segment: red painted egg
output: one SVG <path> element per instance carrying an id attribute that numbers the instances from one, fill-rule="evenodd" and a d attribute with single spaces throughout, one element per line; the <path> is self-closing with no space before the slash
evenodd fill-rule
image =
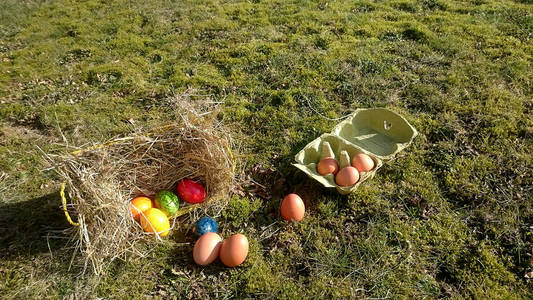
<path id="1" fill-rule="evenodd" d="M 188 203 L 192 204 L 201 203 L 206 199 L 206 193 L 204 187 L 199 183 L 189 179 L 184 179 L 178 183 L 176 190 L 179 198 Z"/>

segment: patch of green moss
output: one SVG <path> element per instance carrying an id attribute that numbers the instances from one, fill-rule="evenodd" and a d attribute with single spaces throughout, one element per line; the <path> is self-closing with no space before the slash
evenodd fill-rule
<path id="1" fill-rule="evenodd" d="M 532 158 L 531 77 L 530 9 L 526 2 L 404 0 L 385 2 L 361 1 L 188 1 L 176 3 L 165 1 L 27 1 L 19 4 L 9 0 L 0 3 L 0 125 L 16 129 L 0 136 L 0 189 L 6 197 L 0 201 L 0 216 L 6 212 L 2 205 L 15 203 L 22 206 L 57 188 L 58 179 L 51 173 L 36 146 L 47 152 L 61 151 L 62 142 L 80 145 L 131 132 L 135 126 L 156 126 L 174 119 L 168 98 L 179 97 L 219 102 L 218 119 L 231 130 L 246 174 L 259 164 L 275 170 L 275 179 L 285 178 L 285 190 L 299 189 L 306 197 L 306 218 L 300 223 L 286 223 L 279 218 L 279 195 L 266 199 L 233 196 L 219 223 L 225 235 L 243 231 L 250 239 L 250 258 L 241 268 L 227 269 L 219 261 L 208 267 L 195 266 L 190 255 L 194 239 L 185 228 L 145 259 L 117 263 L 92 291 L 82 287 L 95 284 L 88 278 L 76 280 L 62 267 L 62 255 L 49 256 L 46 251 L 33 253 L 37 266 L 24 257 L 25 241 L 17 242 L 13 256 L 3 260 L 0 266 L 8 279 L 0 288 L 5 297 L 67 297 L 73 294 L 103 297 L 157 297 L 204 298 L 211 297 L 340 298 L 388 297 L 397 298 L 509 298 L 532 297 L 523 275 L 531 270 L 528 221 L 533 213 L 530 192 Z M 294 155 L 307 143 L 331 129 L 340 119 L 359 107 L 388 107 L 404 115 L 421 133 L 414 143 L 350 196 L 340 196 L 313 183 L 291 166 Z M 270 181 L 251 174 L 259 183 L 269 187 Z M 39 221 L 54 220 L 48 209 Z M 35 242 L 36 249 L 46 249 L 46 244 Z M 19 133 L 27 129 L 36 135 Z"/>
<path id="2" fill-rule="evenodd" d="M 236 228 L 243 226 L 251 221 L 252 217 L 261 207 L 262 203 L 259 199 L 255 198 L 244 198 L 233 196 L 230 201 L 227 207 L 223 212 L 223 216 L 225 220 Z"/>

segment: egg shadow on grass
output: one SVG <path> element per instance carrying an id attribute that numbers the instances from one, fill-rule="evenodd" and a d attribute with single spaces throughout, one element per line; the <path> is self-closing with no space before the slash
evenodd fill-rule
<path id="1" fill-rule="evenodd" d="M 54 231 L 59 231 L 67 228 L 71 226 L 66 220 L 62 210 L 60 208 L 61 202 L 59 192 L 56 192 L 29 200 L 20 202 L 0 205 L 0 258 L 9 260 L 11 258 L 30 257 L 35 255 L 60 249 L 66 245 L 67 239 L 61 237 L 60 233 L 51 233 Z"/>
<path id="2" fill-rule="evenodd" d="M 348 196 L 339 194 L 335 188 L 327 188 L 317 181 L 311 178 L 301 171 L 295 168 L 289 177 L 293 178 L 290 182 L 291 186 L 291 190 L 290 192 L 298 195 L 303 199 L 305 206 L 306 214 L 317 212 L 317 206 L 323 201 L 330 201 L 334 202 L 338 210 L 346 208 L 347 201 L 345 201 Z"/>
<path id="3" fill-rule="evenodd" d="M 181 270 L 185 269 L 191 271 L 198 272 L 202 272 L 206 275 L 217 275 L 228 270 L 218 259 L 206 266 L 200 266 L 195 263 L 193 259 L 193 248 L 195 243 L 199 237 L 189 228 L 181 227 L 175 229 L 172 234 L 171 238 L 175 243 L 172 252 L 174 255 L 169 255 L 166 261 L 169 268 L 165 271 L 167 276 L 172 276 L 172 269 L 177 270 Z"/>

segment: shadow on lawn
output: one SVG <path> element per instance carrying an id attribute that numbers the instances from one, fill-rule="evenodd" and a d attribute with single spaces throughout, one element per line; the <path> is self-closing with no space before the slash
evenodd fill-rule
<path id="1" fill-rule="evenodd" d="M 59 238 L 61 233 L 52 234 L 51 231 L 59 231 L 68 228 L 70 225 L 66 220 L 64 215 L 60 207 L 60 199 L 59 192 L 57 192 L 26 201 L 0 206 L 0 257 L 21 256 L 30 256 L 41 253 L 59 249 L 67 244 L 67 239 Z"/>

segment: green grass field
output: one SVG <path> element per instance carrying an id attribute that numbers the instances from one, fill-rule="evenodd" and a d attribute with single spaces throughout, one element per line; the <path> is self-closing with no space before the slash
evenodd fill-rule
<path id="1" fill-rule="evenodd" d="M 55 298 L 68 297 L 141 298 L 146 296 L 188 298 L 456 298 L 517 299 L 533 297 L 533 151 L 533 4 L 532 0 L 498 1 L 397 0 L 391 1 L 263 1 L 82 0 L 2 0 L 0 6 L 0 292 L 1 298 Z M 266 187 L 272 198 L 234 196 L 219 220 L 225 235 L 241 231 L 250 238 L 250 254 L 243 267 L 228 270 L 219 263 L 203 268 L 194 265 L 191 253 L 194 236 L 171 237 L 147 257 L 114 264 L 101 278 L 79 277 L 68 269 L 71 253 L 62 239 L 46 239 L 50 231 L 68 227 L 59 209 L 59 179 L 48 167 L 37 147 L 46 152 L 60 151 L 66 142 L 77 146 L 129 133 L 137 127 L 155 125 L 170 121 L 169 98 L 182 97 L 187 100 L 220 102 L 219 118 L 232 132 L 245 173 Z M 338 119 L 361 107 L 387 107 L 404 115 L 420 132 L 414 143 L 353 194 L 343 196 L 322 188 L 291 166 L 295 154 L 307 143 L 333 128 Z M 309 203 L 305 220 L 296 224 L 282 223 L 278 210 L 281 195 L 292 190 L 302 194 Z"/>

